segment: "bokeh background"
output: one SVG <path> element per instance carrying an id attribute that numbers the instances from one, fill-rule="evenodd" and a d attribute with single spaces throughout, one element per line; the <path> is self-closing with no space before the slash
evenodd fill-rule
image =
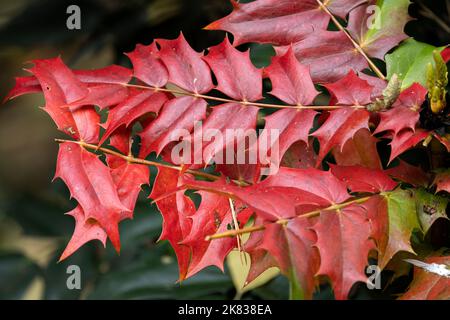
<path id="1" fill-rule="evenodd" d="M 228 264 L 225 273 L 211 267 L 181 284 L 177 284 L 177 267 L 174 255 L 167 243 L 156 243 L 161 227 L 161 219 L 157 209 L 146 200 L 150 188 L 146 188 L 139 201 L 134 220 L 122 222 L 121 227 L 122 253 L 119 257 L 109 245 L 104 250 L 99 243 L 89 243 L 63 263 L 56 263 L 74 228 L 73 218 L 63 215 L 75 206 L 62 182 L 58 180 L 52 183 L 56 160 L 57 146 L 53 139 L 60 136 L 49 116 L 37 107 L 44 105 L 41 95 L 31 95 L 18 98 L 0 106 L 0 299 L 230 299 L 234 298 L 255 299 L 286 299 L 288 295 L 288 283 L 279 275 L 251 292 L 236 291 Z M 132 51 L 136 43 L 148 44 L 155 38 L 176 38 L 181 30 L 191 45 L 198 51 L 219 43 L 225 37 L 223 32 L 201 30 L 204 26 L 230 12 L 231 6 L 228 0 L 86 0 L 82 1 L 62 0 L 0 0 L 0 98 L 14 85 L 13 76 L 23 75 L 24 63 L 38 58 L 48 58 L 60 55 L 71 68 L 97 68 L 114 63 L 128 66 L 129 62 L 122 52 Z M 409 11 L 415 19 L 407 25 L 407 33 L 417 40 L 440 46 L 450 43 L 450 0 L 414 0 Z M 81 9 L 82 29 L 73 31 L 66 29 L 66 7 L 76 3 Z M 68 290 L 66 286 L 67 266 L 75 264 L 81 266 L 82 290 Z M 251 46 L 251 56 L 257 67 L 266 64 L 273 53 L 269 46 Z M 395 292 L 370 292 L 359 287 L 351 296 L 356 299 L 394 297 Z M 325 287 L 317 296 L 318 300 L 332 298 L 330 290 Z"/>

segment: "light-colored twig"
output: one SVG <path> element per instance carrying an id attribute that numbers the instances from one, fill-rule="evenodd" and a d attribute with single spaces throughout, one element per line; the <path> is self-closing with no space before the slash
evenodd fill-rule
<path id="1" fill-rule="evenodd" d="M 357 204 L 365 202 L 371 198 L 369 197 L 363 197 L 339 204 L 335 204 L 329 207 L 312 211 L 305 214 L 300 215 L 289 218 L 281 219 L 275 221 L 268 224 L 279 224 L 284 226 L 288 224 L 291 220 L 295 219 L 304 218 L 309 218 L 317 216 L 324 211 L 336 211 L 346 207 L 353 204 Z M 258 225 L 236 230 L 230 230 L 226 232 L 210 235 L 205 238 L 207 242 L 208 241 L 221 238 L 232 237 L 239 235 L 261 231 L 265 230 L 266 225 Z"/>
<path id="2" fill-rule="evenodd" d="M 353 38 L 337 19 L 334 15 L 325 4 L 320 0 L 316 0 L 321 9 L 330 16 L 331 19 L 338 29 L 344 33 L 351 42 L 357 51 L 362 55 L 369 65 L 371 69 L 375 72 L 380 79 L 385 80 L 386 80 L 386 78 L 380 70 L 373 62 L 368 56 L 360 45 Z"/>

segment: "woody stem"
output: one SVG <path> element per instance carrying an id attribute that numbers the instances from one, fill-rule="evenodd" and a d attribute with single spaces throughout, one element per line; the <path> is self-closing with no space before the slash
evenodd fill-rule
<path id="1" fill-rule="evenodd" d="M 362 197 L 364 198 L 359 198 L 346 202 L 339 204 L 335 204 L 326 208 L 316 210 L 300 215 L 288 218 L 279 219 L 268 224 L 279 224 L 285 226 L 293 219 L 304 218 L 309 218 L 317 216 L 324 211 L 334 211 L 339 210 L 353 204 L 358 204 L 366 201 L 371 197 Z M 238 230 L 230 230 L 226 232 L 210 235 L 205 238 L 206 241 L 223 238 L 230 237 L 234 237 L 238 235 L 260 231 L 265 230 L 267 224 L 265 225 L 258 225 L 240 229 Z"/>
<path id="2" fill-rule="evenodd" d="M 319 106 L 287 105 L 271 104 L 266 103 L 243 101 L 217 97 L 196 93 L 176 89 L 166 88 L 162 88 L 150 86 L 130 84 L 125 83 L 121 85 L 128 87 L 132 87 L 145 90 L 153 90 L 156 92 L 165 92 L 172 93 L 178 95 L 189 96 L 197 98 L 201 98 L 207 100 L 216 101 L 226 103 L 234 103 L 244 105 L 249 105 L 264 108 L 291 109 L 304 110 L 302 109 L 323 110 L 331 110 L 340 109 L 344 106 Z M 347 108 L 352 107 L 356 109 L 364 109 L 367 107 L 360 105 L 355 105 L 351 106 L 345 106 Z"/>
<path id="3" fill-rule="evenodd" d="M 342 25 L 324 3 L 320 0 L 316 0 L 321 9 L 330 16 L 331 19 L 338 29 L 344 33 L 351 42 L 355 48 L 364 58 L 368 63 L 370 67 L 377 75 L 380 79 L 385 80 L 386 80 L 386 78 L 380 70 L 367 55 L 360 45 L 353 38 L 349 33 Z"/>
<path id="4" fill-rule="evenodd" d="M 69 140 L 59 139 L 55 139 L 56 142 L 61 143 L 72 143 L 77 144 L 84 148 L 96 151 L 100 151 L 106 154 L 113 155 L 122 159 L 130 163 L 140 164 L 149 166 L 153 166 L 171 169 L 187 173 L 194 175 L 198 177 L 202 177 L 213 181 L 219 179 L 219 176 L 213 175 L 205 172 L 194 170 L 189 169 L 185 170 L 183 167 L 174 165 L 161 163 L 133 157 L 134 156 L 128 156 L 107 148 L 101 147 L 97 145 L 93 144 L 86 143 L 82 141 Z M 236 183 L 240 184 L 244 183 L 242 182 L 235 181 Z"/>

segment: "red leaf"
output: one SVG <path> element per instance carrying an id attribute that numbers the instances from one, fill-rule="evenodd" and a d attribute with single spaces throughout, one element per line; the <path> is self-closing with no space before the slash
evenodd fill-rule
<path id="1" fill-rule="evenodd" d="M 89 85 L 104 84 L 125 84 L 130 81 L 132 74 L 129 69 L 116 65 L 112 65 L 104 68 L 93 70 L 73 70 L 73 72 L 78 79 L 82 82 Z M 24 77 L 17 77 L 15 86 L 9 93 L 5 100 L 8 100 L 24 94 L 40 92 L 42 91 L 39 81 L 35 76 L 26 76 Z"/>
<path id="2" fill-rule="evenodd" d="M 93 240 L 98 240 L 102 242 L 103 246 L 107 245 L 106 244 L 107 235 L 98 222 L 93 219 L 86 219 L 83 210 L 80 206 L 75 207 L 77 208 L 66 214 L 73 216 L 75 220 L 75 229 L 73 234 L 69 242 L 64 251 L 58 261 L 62 261 L 70 256 L 82 246 L 86 243 Z"/>
<path id="3" fill-rule="evenodd" d="M 354 135 L 352 139 L 347 141 L 341 151 L 339 147 L 333 148 L 332 152 L 337 164 L 344 166 L 349 166 L 358 165 L 373 169 L 381 169 L 382 167 L 381 161 L 377 149 L 377 145 L 378 139 L 372 136 L 371 132 L 366 129 L 361 129 Z"/>
<path id="4" fill-rule="evenodd" d="M 278 224 L 268 224 L 264 232 L 264 237 L 260 247 L 268 251 L 273 256 L 281 270 L 290 280 L 301 287 L 303 298 L 307 299 L 311 299 L 316 284 L 314 277 L 318 270 L 320 261 L 319 255 L 317 249 L 313 246 L 317 238 L 315 234 L 311 229 L 311 225 L 309 221 L 305 219 L 293 219 L 285 226 Z"/>
<path id="5" fill-rule="evenodd" d="M 249 50 L 245 52 L 241 52 L 234 48 L 226 37 L 222 43 L 209 49 L 209 54 L 203 58 L 212 69 L 217 79 L 218 84 L 216 89 L 230 97 L 237 100 L 248 101 L 256 101 L 262 99 L 262 70 L 256 68 L 251 62 L 249 54 Z"/>
<path id="6" fill-rule="evenodd" d="M 264 240 L 265 233 L 261 232 L 255 232 L 251 233 L 249 239 L 245 243 L 244 249 L 250 256 L 250 267 L 249 272 L 247 276 L 246 283 L 250 283 L 254 280 L 261 274 L 269 268 L 277 266 L 277 262 L 269 252 L 261 246 Z M 256 217 L 254 224 L 257 225 L 263 225 L 263 219 Z"/>
<path id="7" fill-rule="evenodd" d="M 227 231 L 227 226 L 233 222 L 230 206 L 229 198 L 208 192 L 199 192 L 202 199 L 200 206 L 196 212 L 189 217 L 192 219 L 192 226 L 191 231 L 187 237 L 183 240 L 182 244 L 187 245 L 191 248 L 192 254 L 187 275 L 186 277 L 190 277 L 210 265 L 214 265 L 223 271 L 223 263 L 225 258 L 233 248 L 237 246 L 236 238 L 225 238 L 206 241 L 205 237 L 213 234 Z M 252 212 L 237 203 L 235 206 L 240 224 L 244 225 Z"/>
<path id="8" fill-rule="evenodd" d="M 127 84 L 131 80 L 132 76 L 132 72 L 130 69 L 120 66 L 116 65 L 112 65 L 103 68 L 91 70 L 74 70 L 74 73 L 78 79 L 82 82 L 90 85 L 99 84 Z"/>
<path id="9" fill-rule="evenodd" d="M 35 76 L 25 76 L 23 77 L 16 77 L 15 80 L 15 85 L 4 99 L 3 103 L 4 102 L 25 94 L 42 92 L 42 90 L 38 80 L 37 80 Z"/>
<path id="10" fill-rule="evenodd" d="M 414 83 L 408 88 L 402 91 L 396 102 L 394 103 L 394 107 L 400 106 L 409 108 L 413 110 L 419 111 L 422 105 L 425 101 L 427 93 L 427 89 L 418 83 Z"/>
<path id="11" fill-rule="evenodd" d="M 392 18 L 392 23 L 384 22 L 382 27 L 369 29 L 371 26 L 370 19 L 373 19 L 373 10 L 370 10 L 370 6 L 373 5 L 373 1 L 356 8 L 350 12 L 349 16 L 347 29 L 351 35 L 369 56 L 383 60 L 386 53 L 391 49 L 399 44 L 400 42 L 408 37 L 403 31 L 404 28 L 407 22 L 411 20 L 407 14 L 399 9 L 395 9 L 390 12 L 395 18 Z M 367 34 L 370 34 L 369 39 L 366 39 Z"/>
<path id="12" fill-rule="evenodd" d="M 155 42 L 150 45 L 146 46 L 138 44 L 135 49 L 135 50 L 127 54 L 131 61 L 133 65 L 134 71 L 134 76 L 138 79 L 151 86 L 156 87 L 161 87 L 165 86 L 169 78 L 169 75 L 167 70 L 163 63 L 161 62 L 159 54 L 158 49 Z"/>
<path id="13" fill-rule="evenodd" d="M 122 85 L 114 84 L 96 84 L 88 87 L 88 91 L 87 96 L 81 99 L 71 103 L 67 104 L 67 107 L 78 108 L 76 107 L 95 105 L 102 109 L 108 108 L 113 106 L 121 102 L 128 97 L 128 89 Z M 66 107 L 65 105 L 60 107 Z"/>
<path id="14" fill-rule="evenodd" d="M 309 132 L 313 126 L 313 122 L 317 112 L 310 110 L 283 109 L 265 117 L 265 123 L 264 132 L 260 135 L 259 142 L 260 145 L 264 143 L 268 146 L 271 141 L 271 147 L 268 151 L 272 152 L 273 144 L 278 143 L 278 158 L 274 159 L 272 154 L 271 160 L 276 162 L 278 167 L 287 150 L 295 143 L 302 140 L 306 144 L 308 144 Z M 271 134 L 274 129 L 279 135 L 278 140 Z"/>
<path id="15" fill-rule="evenodd" d="M 178 280 L 183 281 L 187 275 L 190 260 L 191 250 L 187 245 L 180 244 L 189 234 L 191 230 L 192 222 L 190 218 L 195 212 L 195 208 L 194 204 L 190 198 L 184 195 L 184 191 L 172 192 L 178 188 L 179 173 L 176 170 L 159 167 L 157 176 L 156 176 L 152 191 L 149 198 L 156 199 L 171 192 L 171 195 L 155 202 L 163 217 L 163 227 L 160 239 L 169 241 L 176 254 L 178 262 L 180 275 Z"/>
<path id="16" fill-rule="evenodd" d="M 158 39 L 157 42 L 161 47 L 160 56 L 169 73 L 169 81 L 187 91 L 197 93 L 204 93 L 210 91 L 213 87 L 210 70 L 206 63 L 200 58 L 204 55 L 197 52 L 192 49 L 186 41 L 182 33 L 177 39 L 173 40 Z"/>
<path id="17" fill-rule="evenodd" d="M 229 153 L 229 150 L 234 150 L 234 144 L 246 146 L 246 134 L 248 130 L 255 129 L 257 120 L 258 108 L 250 105 L 243 105 L 235 103 L 227 103 L 215 107 L 202 125 L 202 130 L 196 130 L 193 135 L 186 139 L 194 144 L 203 140 L 202 145 L 203 147 L 193 151 L 193 159 L 191 168 L 199 168 L 209 163 L 218 154 L 222 156 L 221 163 L 228 163 L 232 161 L 225 161 L 231 155 L 227 154 L 224 155 L 222 151 Z M 256 164 L 256 158 L 253 163 L 243 160 L 239 161 L 235 156 L 232 160 L 237 164 Z M 222 138 L 209 136 L 208 131 L 212 133 L 220 133 Z M 254 143 L 256 143 L 256 133 L 254 136 Z M 252 148 L 253 144 L 248 146 L 248 150 Z M 229 138 L 227 131 L 232 133 Z M 254 131 L 249 132 L 254 134 Z"/>
<path id="18" fill-rule="evenodd" d="M 69 68 L 67 68 L 59 57 L 54 59 L 42 60 L 34 60 L 35 66 L 30 70 L 38 80 L 44 93 L 46 104 L 44 109 L 52 118 L 57 125 L 58 129 L 76 138 L 83 137 L 84 133 L 79 131 L 70 109 L 61 107 L 67 104 L 77 101 L 87 96 L 88 92 L 87 87 L 80 82 Z M 90 124 L 97 126 L 97 123 Z M 92 115 L 88 118 L 92 118 Z"/>
<path id="19" fill-rule="evenodd" d="M 311 137 L 308 145 L 301 141 L 294 143 L 285 153 L 283 157 L 281 162 L 281 166 L 293 168 L 304 169 L 316 167 L 315 166 L 317 160 L 317 156 L 313 148 L 312 138 Z"/>
<path id="20" fill-rule="evenodd" d="M 367 61 L 359 54 L 343 32 L 317 30 L 305 39 L 298 42 L 293 43 L 292 47 L 297 58 L 302 64 L 310 68 L 311 76 L 314 82 L 324 83 L 336 81 L 344 77 L 352 70 L 359 71 L 368 67 Z M 278 54 L 284 53 L 287 49 L 285 46 L 279 48 L 275 48 Z"/>
<path id="21" fill-rule="evenodd" d="M 321 127 L 316 131 L 311 134 L 318 139 L 320 143 L 320 150 L 316 165 L 319 165 L 330 150 L 336 146 L 341 148 L 341 153 L 345 144 L 348 140 L 352 139 L 356 132 L 363 128 L 368 129 L 369 113 L 365 110 L 361 110 L 350 108 L 343 108 L 337 110 L 331 111 L 329 117 Z"/>
<path id="22" fill-rule="evenodd" d="M 346 299 L 350 290 L 354 283 L 359 281 L 364 282 L 368 280 L 365 274 L 365 268 L 368 262 L 368 255 L 370 250 L 374 248 L 373 242 L 369 239 L 371 234 L 370 224 L 366 216 L 365 209 L 358 205 L 352 205 L 336 211 L 325 211 L 321 213 L 319 220 L 314 226 L 318 239 L 316 246 L 319 248 L 321 262 L 319 271 L 317 273 L 321 275 L 327 275 L 331 280 L 334 291 L 335 298 L 339 300 Z"/>
<path id="23" fill-rule="evenodd" d="M 330 165 L 332 174 L 347 184 L 348 188 L 353 192 L 360 192 L 379 193 L 393 190 L 398 185 L 385 172 L 379 169 L 378 170 L 370 169 L 359 166 L 342 166 Z"/>
<path id="24" fill-rule="evenodd" d="M 124 218 L 129 216 L 129 209 L 124 206 L 120 200 L 112 177 L 109 168 L 102 163 L 95 155 L 85 150 L 76 144 L 70 143 L 62 143 L 60 146 L 55 177 L 61 178 L 69 189 L 71 194 L 79 203 L 83 210 L 85 215 L 85 219 L 91 218 L 97 221 L 110 239 L 117 251 L 120 251 L 120 245 L 118 223 Z"/>
<path id="25" fill-rule="evenodd" d="M 326 30 L 330 19 L 328 15 L 320 9 L 316 0 L 306 0 L 302 1 L 290 0 L 260 0 L 249 3 L 241 4 L 232 0 L 234 11 L 226 17 L 212 23 L 205 28 L 211 30 L 224 30 L 230 32 L 234 35 L 234 46 L 247 42 L 273 43 L 279 45 L 285 45 L 302 39 L 317 30 Z M 329 5 L 330 10 L 344 19 L 350 10 L 364 1 L 362 0 L 341 0 L 331 2 Z"/>
<path id="26" fill-rule="evenodd" d="M 449 60 L 450 62 L 450 48 L 449 47 L 445 48 L 442 52 L 441 50 L 441 56 L 442 56 L 444 61 L 446 62 L 444 63 L 448 63 Z"/>
<path id="27" fill-rule="evenodd" d="M 183 188 L 190 188 L 214 192 L 238 199 L 246 204 L 262 217 L 272 221 L 283 218 L 289 218 L 319 206 L 326 207 L 334 203 L 340 203 L 349 198 L 345 184 L 340 181 L 329 172 L 322 171 L 314 169 L 300 169 L 280 168 L 277 174 L 269 177 L 261 182 L 251 186 L 245 187 L 239 187 L 228 183 L 224 180 L 209 182 L 199 181 L 185 178 L 183 182 Z"/>
<path id="28" fill-rule="evenodd" d="M 158 113 L 163 105 L 169 98 L 166 93 L 156 92 L 156 93 L 150 90 L 143 91 L 139 90 L 131 90 L 128 98 L 113 108 L 109 109 L 108 117 L 106 123 L 103 125 L 106 130 L 99 143 L 103 144 L 106 139 L 116 130 L 121 126 L 128 127 L 137 119 L 147 113 L 152 112 L 158 114 Z"/>
<path id="29" fill-rule="evenodd" d="M 335 105 L 368 105 L 371 101 L 371 95 L 373 87 L 369 85 L 367 81 L 363 80 L 356 75 L 354 71 L 350 71 L 347 76 L 341 79 L 336 82 L 329 84 L 324 84 L 332 96 L 330 104 Z"/>
<path id="30" fill-rule="evenodd" d="M 234 34 L 234 46 L 247 42 L 255 42 L 272 43 L 281 45 L 291 43 L 301 39 L 316 29 L 325 29 L 329 23 L 329 18 L 325 13 L 318 9 L 318 3 L 314 0 L 299 1 L 291 0 L 259 0 L 247 4 L 243 4 L 233 1 L 234 10 L 230 15 L 212 23 L 205 28 L 209 30 L 224 30 Z"/>
<path id="31" fill-rule="evenodd" d="M 415 83 L 413 85 L 401 92 L 399 97 L 392 108 L 387 111 L 379 113 L 380 117 L 380 122 L 374 133 L 375 134 L 385 131 L 390 131 L 397 135 L 402 129 L 410 129 L 414 131 L 417 123 L 418 123 L 420 116 L 419 112 L 427 94 L 427 90 L 419 84 Z"/>
<path id="32" fill-rule="evenodd" d="M 315 88 L 309 73 L 309 68 L 301 65 L 295 57 L 292 48 L 289 48 L 287 52 L 282 56 L 274 57 L 269 67 L 265 68 L 265 72 L 272 82 L 272 90 L 270 93 L 285 102 L 291 105 L 311 105 L 318 93 Z"/>
<path id="33" fill-rule="evenodd" d="M 408 129 L 403 130 L 393 137 L 391 144 L 390 142 L 391 148 L 391 153 L 389 163 L 394 159 L 404 152 L 412 148 L 418 144 L 418 143 L 427 138 L 430 133 L 421 129 L 418 129 L 414 132 Z"/>
<path id="34" fill-rule="evenodd" d="M 400 181 L 409 183 L 415 186 L 428 186 L 430 178 L 427 173 L 426 173 L 419 167 L 414 166 L 400 159 L 399 160 L 399 165 L 390 169 L 386 170 L 386 174 L 387 173 L 394 178 L 400 180 Z"/>
<path id="35" fill-rule="evenodd" d="M 367 81 L 368 84 L 373 87 L 372 92 L 372 99 L 370 100 L 374 101 L 377 98 L 381 98 L 383 92 L 387 85 L 387 81 L 380 79 L 380 78 L 368 75 L 362 72 L 359 72 L 358 75 L 360 79 Z"/>
<path id="36" fill-rule="evenodd" d="M 154 150 L 158 155 L 171 141 L 176 141 L 180 138 L 179 134 L 185 131 L 190 132 L 194 127 L 195 122 L 205 119 L 207 103 L 202 99 L 186 96 L 183 97 L 179 97 L 166 102 L 158 118 L 152 122 L 140 133 L 141 143 L 140 157 L 144 158 Z"/>
<path id="37" fill-rule="evenodd" d="M 141 186 L 149 184 L 150 172 L 148 166 L 144 165 L 131 163 L 122 158 L 112 155 L 107 155 L 107 163 L 111 170 L 111 175 L 117 190 L 118 196 L 124 206 L 129 209 L 129 215 L 126 217 L 131 219 L 139 193 L 141 192 Z M 111 141 L 110 145 L 114 147 L 124 154 L 128 154 L 131 149 L 131 143 L 130 130 L 123 129 L 118 131 L 111 136 Z"/>
<path id="38" fill-rule="evenodd" d="M 410 130 L 414 131 L 417 123 L 418 123 L 420 116 L 419 112 L 412 110 L 409 108 L 401 106 L 397 106 L 392 108 L 387 111 L 379 113 L 380 117 L 380 122 L 376 129 L 374 133 L 375 134 L 385 131 L 390 131 L 396 136 L 400 131 L 405 130 Z"/>

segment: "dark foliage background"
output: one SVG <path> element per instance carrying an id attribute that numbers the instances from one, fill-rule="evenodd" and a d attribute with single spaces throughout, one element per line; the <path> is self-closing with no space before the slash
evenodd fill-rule
<path id="1" fill-rule="evenodd" d="M 56 262 L 72 232 L 73 219 L 62 214 L 75 207 L 61 181 L 52 182 L 58 146 L 52 140 L 59 135 L 49 117 L 35 106 L 44 104 L 39 94 L 20 98 L 0 107 L 0 299 L 142 299 L 146 298 L 167 299 L 229 299 L 235 297 L 236 293 L 228 272 L 222 273 L 216 269 L 208 269 L 182 284 L 176 284 L 177 272 L 175 257 L 167 243 L 156 243 L 161 227 L 161 218 L 155 207 L 146 199 L 150 189 L 146 189 L 138 205 L 134 219 L 121 224 L 122 253 L 119 257 L 109 245 L 105 251 L 98 243 L 89 243 L 62 264 Z M 0 0 L 0 95 L 4 96 L 13 84 L 13 77 L 20 74 L 23 62 L 38 58 L 53 57 L 59 54 L 73 68 L 101 67 L 114 63 L 125 65 L 130 64 L 122 52 L 132 51 L 136 43 L 149 43 L 155 38 L 176 38 L 181 30 L 194 48 L 199 51 L 223 40 L 224 33 L 201 30 L 204 26 L 230 12 L 231 6 L 227 0 L 86 0 L 82 1 L 62 0 Z M 407 33 L 420 41 L 438 45 L 450 44 L 450 0 L 416 0 L 410 10 L 411 15 L 419 20 L 408 23 Z M 277 278 L 242 297 L 248 299 L 286 299 L 289 286 L 282 277 Z M 66 8 L 73 3 L 81 7 L 82 29 L 77 32 L 66 29 Z M 66 267 L 73 264 L 80 265 L 82 273 L 82 290 L 68 290 L 66 286 Z M 252 58 L 259 67 L 268 61 L 272 52 L 268 47 L 252 46 Z M 369 292 L 360 288 L 355 290 L 353 297 L 357 299 L 372 298 L 392 298 L 395 291 L 379 293 Z M 323 288 L 317 298 L 332 298 L 329 289 Z"/>

